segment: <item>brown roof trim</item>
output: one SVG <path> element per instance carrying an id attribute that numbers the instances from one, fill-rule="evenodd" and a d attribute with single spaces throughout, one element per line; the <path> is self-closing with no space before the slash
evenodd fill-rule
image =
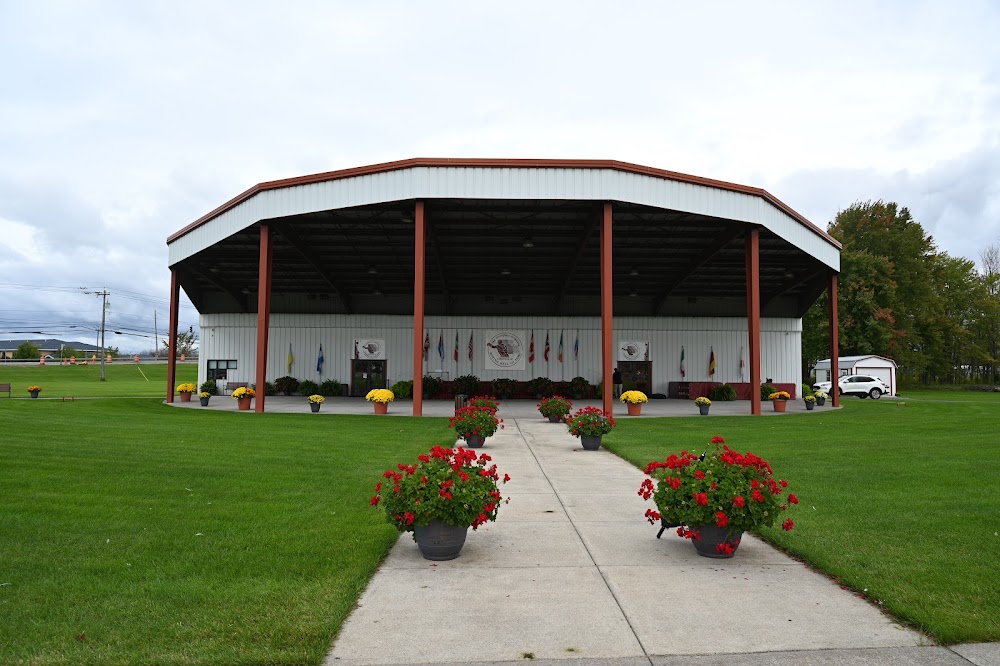
<path id="1" fill-rule="evenodd" d="M 316 183 L 417 167 L 522 168 L 558 168 L 609 169 L 759 196 L 787 214 L 840 250 L 841 244 L 819 227 L 763 189 L 613 160 L 561 159 L 495 159 L 473 158 L 413 158 L 402 160 L 259 183 L 166 238 L 169 244 L 214 218 L 263 191 Z"/>

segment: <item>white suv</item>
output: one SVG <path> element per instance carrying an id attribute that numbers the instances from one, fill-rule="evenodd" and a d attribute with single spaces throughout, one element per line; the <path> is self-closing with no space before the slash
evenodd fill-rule
<path id="1" fill-rule="evenodd" d="M 838 383 L 840 395 L 856 395 L 861 398 L 879 399 L 884 394 L 891 393 L 890 387 L 884 383 L 881 379 L 867 375 L 849 375 L 840 378 Z M 829 393 L 832 386 L 831 382 L 820 382 L 813 385 L 813 390 L 820 390 Z"/>

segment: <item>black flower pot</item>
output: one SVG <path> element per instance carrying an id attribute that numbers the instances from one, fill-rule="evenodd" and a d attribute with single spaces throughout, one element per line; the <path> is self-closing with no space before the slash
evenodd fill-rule
<path id="1" fill-rule="evenodd" d="M 703 525 L 694 530 L 701 536 L 697 539 L 692 537 L 692 541 L 698 554 L 705 557 L 723 559 L 733 557 L 743 535 L 742 531 L 729 530 L 728 528 L 720 528 L 715 525 Z"/>
<path id="2" fill-rule="evenodd" d="M 562 422 L 563 418 L 557 415 L 551 415 L 547 417 L 549 422 L 552 423 L 558 423 Z"/>
<path id="3" fill-rule="evenodd" d="M 426 526 L 414 525 L 414 538 L 424 558 L 433 561 L 445 561 L 457 558 L 466 540 L 468 526 L 457 526 L 448 524 L 433 518 Z"/>
<path id="4" fill-rule="evenodd" d="M 480 448 L 484 445 L 485 439 L 484 437 L 477 435 L 468 435 L 464 438 L 469 448 Z"/>
<path id="5" fill-rule="evenodd" d="M 580 436 L 581 442 L 584 449 L 594 451 L 600 448 L 602 440 L 602 436 L 598 435 L 599 436 Z"/>
<path id="6" fill-rule="evenodd" d="M 816 404 L 820 406 L 821 406 L 825 405 L 826 399 L 821 397 L 817 397 L 816 400 Z"/>
<path id="7" fill-rule="evenodd" d="M 320 410 L 320 403 L 310 403 L 310 407 L 312 412 L 317 414 Z"/>
<path id="8" fill-rule="evenodd" d="M 709 413 L 710 405 L 699 405 L 699 409 L 700 415 L 708 415 Z"/>
<path id="9" fill-rule="evenodd" d="M 807 412 L 808 411 L 812 411 L 815 407 L 816 402 L 806 402 L 805 404 Z"/>
<path id="10" fill-rule="evenodd" d="M 201 406 L 205 407 L 209 406 L 209 402 L 210 398 L 200 398 L 200 402 Z"/>

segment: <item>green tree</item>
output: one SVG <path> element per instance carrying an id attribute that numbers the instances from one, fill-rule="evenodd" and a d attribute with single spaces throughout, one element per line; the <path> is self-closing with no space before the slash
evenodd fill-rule
<path id="1" fill-rule="evenodd" d="M 29 341 L 25 341 L 19 345 L 13 354 L 13 359 L 22 360 L 32 359 L 37 360 L 40 356 L 40 349 L 35 345 Z"/>
<path id="2" fill-rule="evenodd" d="M 185 355 L 191 355 L 192 351 L 197 340 L 193 331 L 193 327 L 189 327 L 189 332 L 179 332 L 177 335 L 177 345 L 176 356 Z M 169 340 L 162 340 L 163 349 L 162 351 L 164 355 L 169 355 Z"/>

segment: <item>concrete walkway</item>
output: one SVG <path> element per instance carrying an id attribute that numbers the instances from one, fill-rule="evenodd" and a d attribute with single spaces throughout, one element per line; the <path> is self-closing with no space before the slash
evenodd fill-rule
<path id="1" fill-rule="evenodd" d="M 660 541 L 642 515 L 649 504 L 636 495 L 643 473 L 606 451 L 585 452 L 563 426 L 546 422 L 537 414 L 515 418 L 506 413 L 506 429 L 488 439 L 484 449 L 513 480 L 503 488 L 511 503 L 501 508 L 498 520 L 470 533 L 459 559 L 436 563 L 424 560 L 408 534 L 398 541 L 343 626 L 326 661 L 326 665 L 545 662 L 621 665 L 644 664 L 980 664 L 1000 664 L 1000 652 L 994 644 L 939 648 L 918 633 L 900 626 L 871 605 L 751 536 L 745 537 L 735 558 L 721 561 L 697 556 L 691 544 L 668 531 Z"/>

